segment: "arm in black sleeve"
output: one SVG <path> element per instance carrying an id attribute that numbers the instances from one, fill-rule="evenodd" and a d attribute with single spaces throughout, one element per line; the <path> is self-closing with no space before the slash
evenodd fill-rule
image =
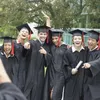
<path id="1" fill-rule="evenodd" d="M 100 58 L 97 58 L 99 59 L 89 62 L 90 66 L 91 65 L 90 69 L 92 73 L 93 76 L 96 76 L 100 71 Z"/>
<path id="2" fill-rule="evenodd" d="M 46 65 L 44 66 L 48 66 L 46 67 L 50 66 L 52 58 L 51 53 L 50 47 L 49 46 L 45 49 L 47 53 L 45 56 L 45 59 Z"/>
<path id="3" fill-rule="evenodd" d="M 46 65 L 47 67 L 51 64 L 51 60 L 52 58 L 50 53 L 47 53 L 45 56 Z"/>
<path id="4" fill-rule="evenodd" d="M 30 45 L 30 49 L 27 49 L 23 47 L 22 56 L 25 57 L 28 55 L 30 55 L 32 52 L 32 48 L 36 47 L 34 46 L 35 44 L 36 43 L 32 40 L 29 41 Z"/>
<path id="5" fill-rule="evenodd" d="M 73 57 L 71 53 L 72 52 L 70 52 L 67 50 L 66 50 L 64 55 L 63 64 L 64 71 L 65 75 L 65 78 L 69 78 L 71 75 L 71 71 L 73 67 L 73 63 L 74 63 Z"/>

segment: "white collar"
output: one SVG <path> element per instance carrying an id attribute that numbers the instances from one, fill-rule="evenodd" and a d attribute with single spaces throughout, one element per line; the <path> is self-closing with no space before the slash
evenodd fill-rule
<path id="1" fill-rule="evenodd" d="M 79 51 L 76 49 L 74 45 L 72 45 L 72 52 L 78 51 L 79 52 L 82 50 L 84 50 L 84 47 L 82 45 Z"/>
<path id="2" fill-rule="evenodd" d="M 11 57 L 11 54 L 7 55 L 4 51 L 4 54 L 6 57 L 7 58 Z"/>

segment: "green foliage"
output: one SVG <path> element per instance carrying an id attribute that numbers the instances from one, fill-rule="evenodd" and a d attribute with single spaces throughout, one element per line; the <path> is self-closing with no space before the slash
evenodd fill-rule
<path id="1" fill-rule="evenodd" d="M 38 0 L 41 2 L 29 2 L 26 0 L 0 0 L 0 33 L 4 32 L 6 34 L 16 35 L 16 26 L 17 26 L 24 23 L 29 22 L 36 22 L 40 24 L 44 24 L 46 20 L 43 15 L 42 12 L 42 11 L 46 13 L 49 17 L 50 15 L 51 23 L 52 27 L 57 28 L 63 28 L 65 29 L 73 27 L 92 28 L 100 28 L 100 23 L 99 25 L 100 19 L 100 0 Z"/>

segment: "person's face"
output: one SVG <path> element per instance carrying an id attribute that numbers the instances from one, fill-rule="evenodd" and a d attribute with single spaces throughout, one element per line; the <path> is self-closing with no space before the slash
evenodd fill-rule
<path id="1" fill-rule="evenodd" d="M 4 43 L 4 51 L 8 56 L 10 54 L 12 47 L 12 45 L 9 41 L 8 43 Z"/>
<path id="2" fill-rule="evenodd" d="M 22 28 L 19 33 L 19 34 L 22 39 L 26 39 L 28 37 L 29 33 L 28 29 L 24 28 Z"/>
<path id="3" fill-rule="evenodd" d="M 97 43 L 96 39 L 93 39 L 89 37 L 87 43 L 88 41 L 88 46 L 89 50 L 93 50 L 97 45 Z"/>
<path id="4" fill-rule="evenodd" d="M 61 42 L 61 36 L 59 40 L 59 38 L 59 36 L 52 36 L 52 42 L 57 46 L 59 41 Z"/>
<path id="5" fill-rule="evenodd" d="M 47 33 L 45 32 L 40 32 L 38 35 L 38 37 L 41 42 L 45 42 L 45 41 L 47 37 Z"/>
<path id="6" fill-rule="evenodd" d="M 73 36 L 73 43 L 76 47 L 80 47 L 82 44 L 82 37 L 80 36 Z"/>

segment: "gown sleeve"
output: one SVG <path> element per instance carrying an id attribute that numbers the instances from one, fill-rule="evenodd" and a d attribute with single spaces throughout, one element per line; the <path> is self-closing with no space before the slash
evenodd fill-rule
<path id="1" fill-rule="evenodd" d="M 100 71 L 100 57 L 99 59 L 89 62 L 90 66 L 91 65 L 90 69 L 92 73 L 93 76 L 96 76 Z"/>
<path id="2" fill-rule="evenodd" d="M 69 79 L 67 78 L 71 76 L 71 71 L 74 66 L 73 67 L 74 62 L 73 57 L 71 53 L 72 52 L 70 52 L 67 50 L 66 50 L 64 55 L 63 64 L 65 76 L 66 79 Z"/>

